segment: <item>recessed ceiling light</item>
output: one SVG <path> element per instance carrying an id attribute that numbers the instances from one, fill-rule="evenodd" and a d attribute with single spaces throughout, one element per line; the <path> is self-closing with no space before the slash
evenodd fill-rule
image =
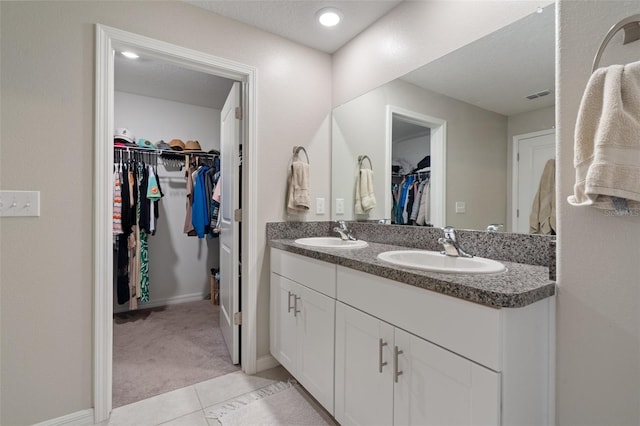
<path id="1" fill-rule="evenodd" d="M 338 24 L 342 20 L 342 15 L 340 11 L 334 8 L 324 8 L 317 12 L 316 16 L 321 25 L 328 27 L 332 27 Z"/>
<path id="2" fill-rule="evenodd" d="M 125 51 L 121 52 L 122 55 L 130 59 L 138 59 L 139 57 L 140 56 L 135 53 L 130 51 Z"/>
<path id="3" fill-rule="evenodd" d="M 539 14 L 543 12 L 543 8 L 539 6 L 538 8 L 537 6 L 536 12 Z"/>

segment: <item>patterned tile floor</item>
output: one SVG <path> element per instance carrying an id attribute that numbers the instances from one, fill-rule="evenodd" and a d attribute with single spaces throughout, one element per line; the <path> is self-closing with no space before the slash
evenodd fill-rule
<path id="1" fill-rule="evenodd" d="M 277 367 L 249 377 L 241 371 L 235 372 L 153 397 L 114 409 L 109 420 L 100 424 L 102 426 L 138 425 L 143 426 L 220 426 L 219 421 L 205 417 L 206 410 L 245 394 L 262 388 L 278 381 L 291 379 L 290 375 L 283 367 Z M 313 400 L 309 398 L 312 405 L 318 412 L 323 413 L 323 417 L 327 417 L 326 411 Z"/>

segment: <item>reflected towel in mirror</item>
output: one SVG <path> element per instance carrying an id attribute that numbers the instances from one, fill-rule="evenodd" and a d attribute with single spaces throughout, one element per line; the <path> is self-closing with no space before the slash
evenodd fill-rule
<path id="1" fill-rule="evenodd" d="M 360 169 L 358 175 L 356 182 L 355 213 L 361 215 L 366 214 L 376 206 L 376 201 L 374 193 L 373 178 L 373 170 L 369 169 Z"/>

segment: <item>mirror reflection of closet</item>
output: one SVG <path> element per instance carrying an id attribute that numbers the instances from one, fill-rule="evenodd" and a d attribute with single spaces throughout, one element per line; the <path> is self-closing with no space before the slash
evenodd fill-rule
<path id="1" fill-rule="evenodd" d="M 416 224 L 419 206 L 415 209 L 416 213 L 412 217 L 413 203 L 417 201 L 413 196 L 411 200 L 402 199 L 402 186 L 410 179 L 415 182 L 421 182 L 430 179 L 431 139 L 431 128 L 418 120 L 394 112 L 392 116 L 391 173 L 392 191 L 394 195 L 394 200 L 391 215 L 391 223 L 398 224 Z M 430 220 L 426 220 L 423 224 L 430 224 Z M 425 218 L 429 219 L 431 215 L 427 213 Z M 430 203 L 424 203 L 427 207 Z"/>

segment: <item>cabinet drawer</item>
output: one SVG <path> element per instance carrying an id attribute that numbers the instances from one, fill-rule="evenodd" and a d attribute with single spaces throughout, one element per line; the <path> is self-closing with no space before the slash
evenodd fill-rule
<path id="1" fill-rule="evenodd" d="M 387 322 L 496 371 L 500 371 L 502 366 L 501 353 L 501 310 L 473 303 L 413 286 L 338 266 L 337 271 L 337 299 Z"/>
<path id="2" fill-rule="evenodd" d="M 332 298 L 336 298 L 336 265 L 276 249 L 271 249 L 271 271 L 308 287 Z"/>

